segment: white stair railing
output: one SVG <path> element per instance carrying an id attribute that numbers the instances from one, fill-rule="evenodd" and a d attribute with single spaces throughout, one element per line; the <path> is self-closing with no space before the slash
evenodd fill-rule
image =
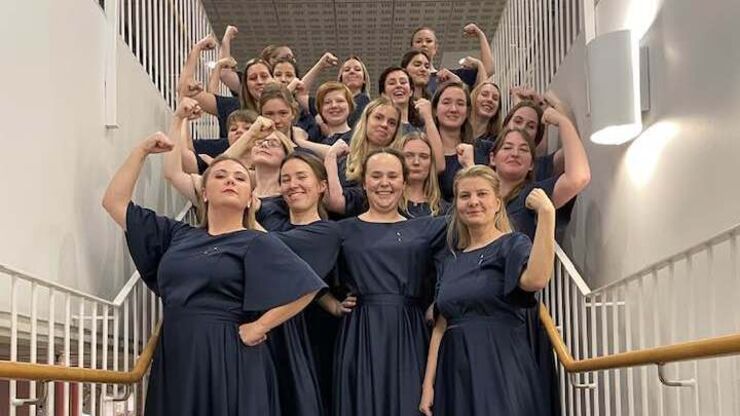
<path id="1" fill-rule="evenodd" d="M 543 293 L 543 299 L 573 358 L 577 360 L 657 347 L 695 340 L 732 334 L 740 331 L 740 307 L 737 302 L 740 285 L 738 238 L 740 230 L 740 225 L 719 233 L 703 242 L 664 259 L 625 278 L 596 290 L 591 291 L 563 251 L 558 247 L 553 279 Z M 740 358 L 732 356 L 671 364 L 669 368 L 662 365 L 615 369 L 567 377 L 561 365 L 560 372 L 562 409 L 564 415 L 740 415 Z"/>
<path id="2" fill-rule="evenodd" d="M 135 272 L 112 302 L 0 264 L 0 287 L 8 287 L 10 311 L 0 315 L 0 338 L 9 341 L 9 355 L 0 359 L 10 361 L 118 371 L 130 371 L 162 316 L 162 307 L 159 300 Z M 0 413 L 14 416 L 20 406 L 34 405 L 48 414 L 81 415 L 111 414 L 110 410 L 114 408 L 117 415 L 141 414 L 146 384 L 146 378 L 134 386 L 109 386 L 96 383 L 50 383 L 9 380 L 10 406 Z M 194 212 L 189 203 L 176 217 L 195 224 Z M 113 406 L 112 401 L 120 402 Z"/>

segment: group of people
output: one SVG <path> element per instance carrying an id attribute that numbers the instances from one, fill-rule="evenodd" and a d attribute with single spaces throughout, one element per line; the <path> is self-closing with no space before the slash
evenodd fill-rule
<path id="1" fill-rule="evenodd" d="M 102 205 L 124 230 L 131 255 L 145 283 L 161 297 L 164 307 L 163 329 L 152 366 L 146 402 L 146 415 L 297 415 L 301 416 L 516 415 L 552 415 L 559 411 L 552 353 L 537 321 L 537 292 L 546 286 L 552 272 L 556 231 L 566 226 L 574 198 L 590 182 L 590 167 L 577 131 L 557 97 L 513 86 L 512 109 L 505 116 L 501 111 L 502 92 L 492 80 L 494 64 L 486 34 L 472 23 L 462 33 L 479 40 L 480 58 L 465 58 L 460 69 L 434 69 L 438 43 L 433 29 L 423 26 L 412 33 L 408 52 L 381 73 L 375 90 L 363 61 L 355 55 L 342 61 L 328 52 L 301 78 L 289 46 L 270 46 L 238 69 L 229 47 L 238 29 L 228 26 L 220 46 L 220 57 L 205 88 L 193 78 L 201 52 L 219 46 L 212 36 L 194 45 L 179 79 L 179 101 L 167 134 L 157 133 L 139 143 L 112 179 Z M 130 201 L 139 173 L 149 154 L 164 153 L 164 178 L 197 207 L 201 224 L 194 226 L 159 215 Z M 189 123 L 205 113 L 218 117 L 221 139 L 191 140 Z M 557 127 L 561 144 L 557 152 L 546 154 L 547 126 Z M 321 71 L 338 68 L 336 80 L 313 87 Z M 222 83 L 232 95 L 218 95 Z"/>

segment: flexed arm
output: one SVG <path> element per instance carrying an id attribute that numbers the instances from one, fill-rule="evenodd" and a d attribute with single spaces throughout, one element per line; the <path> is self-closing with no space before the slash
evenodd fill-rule
<path id="1" fill-rule="evenodd" d="M 210 114 L 217 115 L 217 111 L 216 98 L 214 94 L 204 91 L 202 85 L 195 80 L 195 76 L 196 68 L 199 62 L 201 52 L 215 48 L 217 44 L 215 39 L 210 35 L 197 42 L 190 52 L 181 73 L 178 85 L 178 94 L 182 97 L 187 97 L 195 99 L 203 110 Z"/>

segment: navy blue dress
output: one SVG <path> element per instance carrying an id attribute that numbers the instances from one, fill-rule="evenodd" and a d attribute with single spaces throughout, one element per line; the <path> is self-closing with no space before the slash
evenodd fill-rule
<path id="1" fill-rule="evenodd" d="M 457 172 L 463 168 L 459 161 L 456 153 L 452 155 L 445 155 L 445 170 L 438 175 L 440 189 L 443 199 L 451 202 L 454 197 L 454 178 Z M 474 159 L 474 163 L 478 165 L 484 165 L 488 166 L 489 162 L 489 155 L 493 147 L 493 142 L 485 140 L 476 139 L 473 143 Z"/>
<path id="2" fill-rule="evenodd" d="M 409 218 L 418 218 L 430 216 L 432 215 L 432 211 L 429 203 L 425 202 L 418 203 L 410 201 L 409 200 L 406 212 L 405 210 L 399 210 L 401 214 Z M 439 200 L 439 211 L 436 216 L 442 216 L 446 215 L 451 207 L 450 203 L 444 200 Z"/>
<path id="3" fill-rule="evenodd" d="M 469 87 L 467 88 L 472 89 L 475 85 L 477 79 L 477 75 L 478 71 L 477 68 L 470 69 L 466 68 L 459 68 L 450 71 L 459 77 L 460 77 L 463 83 Z M 440 84 L 437 76 L 437 72 L 431 74 L 429 81 L 426 87 L 430 97 L 434 95 L 437 89 Z"/>
<path id="4" fill-rule="evenodd" d="M 342 318 L 336 348 L 334 371 L 334 414 L 338 416 L 404 416 L 417 415 L 428 345 L 428 329 L 424 321 L 424 305 L 422 301 L 425 282 L 434 272 L 434 254 L 443 247 L 446 224 L 444 217 L 427 217 L 393 223 L 370 223 L 354 217 L 340 222 L 342 241 L 339 262 L 340 282 L 359 299 L 357 305 L 352 312 Z"/>
<path id="5" fill-rule="evenodd" d="M 538 306 L 526 309 L 527 328 L 530 346 L 535 355 L 536 361 L 540 369 L 545 393 L 551 406 L 550 411 L 546 414 L 553 415 L 560 415 L 559 392 L 559 380 L 557 376 L 555 361 L 552 352 L 552 345 L 540 320 Z M 533 240 L 536 229 L 536 212 L 526 207 L 526 198 L 534 188 L 540 188 L 552 199 L 555 185 L 559 177 L 551 177 L 545 180 L 527 183 L 515 198 L 507 203 L 506 209 L 513 229 L 523 233 Z"/>
<path id="6" fill-rule="evenodd" d="M 147 286 L 161 297 L 164 308 L 162 331 L 153 360 L 144 411 L 148 415 L 196 415 L 243 416 L 280 415 L 280 399 L 274 363 L 266 344 L 248 347 L 241 342 L 238 331 L 239 325 L 256 319 L 261 312 L 289 303 L 308 293 L 327 287 L 310 267 L 277 238 L 256 231 L 246 230 L 212 236 L 205 230 L 163 217 L 130 203 L 127 210 L 127 243 L 136 267 Z"/>
<path id="7" fill-rule="evenodd" d="M 519 280 L 528 260 L 531 244 L 529 238 L 519 233 L 510 233 L 502 236 L 483 248 L 447 256 L 443 262 L 436 306 L 449 323 L 441 341 L 436 372 L 434 414 L 444 416 L 484 416 L 495 415 L 518 416 L 539 416 L 548 414 L 539 371 L 528 343 L 524 308 L 535 304 L 534 294 L 519 289 Z"/>

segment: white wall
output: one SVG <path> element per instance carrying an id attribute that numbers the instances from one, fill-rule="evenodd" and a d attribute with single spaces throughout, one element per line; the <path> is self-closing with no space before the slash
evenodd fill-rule
<path id="1" fill-rule="evenodd" d="M 4 82 L 0 113 L 0 137 L 3 144 L 0 156 L 0 175 L 4 182 L 4 196 L 0 216 L 0 263 L 112 300 L 132 270 L 126 254 L 122 233 L 99 205 L 108 181 L 135 143 L 152 132 L 166 129 L 169 113 L 165 103 L 125 44 L 118 43 L 118 130 L 106 130 L 104 123 L 104 52 L 105 17 L 95 0 L 37 0 L 4 2 L 0 6 L 0 35 L 2 39 L 0 77 Z M 182 205 L 168 192 L 164 194 L 158 157 L 145 166 L 134 200 L 164 212 L 172 212 Z"/>
<path id="2" fill-rule="evenodd" d="M 740 14 L 740 3 L 733 0 L 714 2 L 710 5 L 690 0 L 601 0 L 596 8 L 597 34 L 628 28 L 644 33 L 640 43 L 649 47 L 651 109 L 644 117 L 645 132 L 630 144 L 614 147 L 591 144 L 588 140 L 589 126 L 586 117 L 584 55 L 583 38 L 568 57 L 553 84 L 554 89 L 573 105 L 591 162 L 592 181 L 588 189 L 580 196 L 574 220 L 566 240 L 566 246 L 592 287 L 598 287 L 626 276 L 665 257 L 706 239 L 710 236 L 740 222 L 740 175 L 737 167 L 740 160 L 740 56 L 736 19 Z"/>

